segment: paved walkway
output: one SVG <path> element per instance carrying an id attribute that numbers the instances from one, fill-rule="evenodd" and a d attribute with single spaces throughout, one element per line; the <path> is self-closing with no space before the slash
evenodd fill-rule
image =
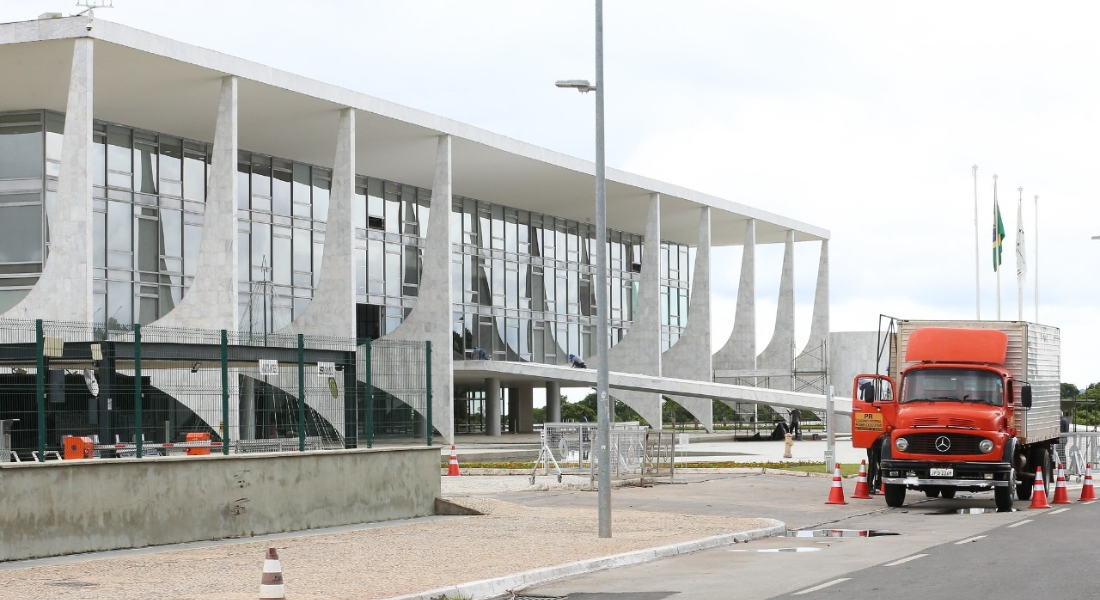
<path id="1" fill-rule="evenodd" d="M 0 599 L 74 597 L 85 599 L 142 600 L 152 597 L 241 600 L 257 597 L 265 548 L 278 547 L 289 599 L 435 598 L 444 595 L 483 598 L 547 580 L 601 568 L 630 564 L 754 538 L 780 534 L 786 526 L 755 509 L 709 500 L 713 498 L 750 497 L 760 489 L 729 479 L 718 492 L 699 475 L 677 478 L 695 484 L 616 489 L 612 539 L 599 539 L 595 494 L 586 477 L 540 477 L 532 487 L 527 476 L 468 476 L 442 479 L 442 495 L 456 504 L 481 512 L 481 516 L 434 517 L 239 540 L 228 540 L 0 564 Z M 752 462 L 780 459 L 783 447 L 781 442 L 711 442 L 694 444 L 701 452 Z M 795 460 L 821 460 L 825 442 L 795 443 Z M 856 462 L 864 454 L 843 441 L 836 446 L 843 462 Z M 788 478 L 807 482 L 816 506 L 828 487 L 804 478 Z"/>

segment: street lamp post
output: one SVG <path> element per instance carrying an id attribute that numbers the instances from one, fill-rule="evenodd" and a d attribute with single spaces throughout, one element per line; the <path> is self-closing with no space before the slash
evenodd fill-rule
<path id="1" fill-rule="evenodd" d="M 604 106 L 602 0 L 595 0 L 595 46 L 596 80 L 594 86 L 585 80 L 564 80 L 556 82 L 557 87 L 572 88 L 584 93 L 596 91 L 596 201 L 595 205 L 596 221 L 596 245 L 597 361 L 597 406 L 598 428 L 597 440 L 598 480 L 598 506 L 599 538 L 608 538 L 612 537 L 611 518 L 610 448 L 610 407 L 608 361 L 609 331 L 606 222 L 606 201 L 604 139 Z"/>

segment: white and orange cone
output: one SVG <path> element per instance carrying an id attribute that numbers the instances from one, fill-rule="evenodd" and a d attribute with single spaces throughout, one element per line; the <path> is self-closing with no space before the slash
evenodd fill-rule
<path id="1" fill-rule="evenodd" d="M 1045 486 L 1041 466 L 1036 466 L 1035 479 L 1033 488 L 1032 501 L 1028 508 L 1031 509 L 1042 509 L 1051 508 L 1047 499 Z"/>
<path id="2" fill-rule="evenodd" d="M 855 489 L 852 495 L 853 499 L 871 499 L 867 477 L 866 466 L 866 460 L 861 460 L 860 469 L 857 477 Z"/>
<path id="3" fill-rule="evenodd" d="M 826 504 L 838 504 L 842 505 L 847 503 L 844 498 L 842 480 L 840 469 L 840 464 L 836 462 L 832 484 L 830 491 L 829 497 Z"/>
<path id="4" fill-rule="evenodd" d="M 1085 476 L 1081 494 L 1079 501 L 1092 501 L 1096 499 L 1092 478 L 1091 467 L 1091 463 L 1086 464 Z"/>
<path id="5" fill-rule="evenodd" d="M 1066 486 L 1066 482 L 1063 465 L 1059 463 L 1058 468 L 1058 474 L 1056 486 L 1053 499 L 1050 503 L 1055 504 L 1070 504 L 1071 502 L 1068 497 L 1068 491 Z"/>
<path id="6" fill-rule="evenodd" d="M 265 559 L 259 598 L 262 600 L 281 600 L 285 599 L 285 585 L 283 579 L 281 566 L 276 548 L 270 547 L 267 551 Z"/>
<path id="7" fill-rule="evenodd" d="M 460 476 L 459 464 L 458 464 L 455 446 L 452 444 L 450 458 L 447 476 Z"/>

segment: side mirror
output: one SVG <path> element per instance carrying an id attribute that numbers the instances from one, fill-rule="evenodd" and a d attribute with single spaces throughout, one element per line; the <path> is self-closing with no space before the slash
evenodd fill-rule
<path id="1" fill-rule="evenodd" d="M 1030 384 L 1022 381 L 1021 386 L 1021 403 L 1024 410 L 1028 410 L 1032 408 L 1032 389 Z"/>

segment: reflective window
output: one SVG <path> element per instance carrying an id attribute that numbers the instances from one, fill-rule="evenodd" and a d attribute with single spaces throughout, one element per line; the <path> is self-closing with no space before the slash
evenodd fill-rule
<path id="1" fill-rule="evenodd" d="M 15 206 L 0 204 L 0 262 L 39 262 L 43 260 L 42 218 L 42 209 L 40 205 L 33 205 Z"/>

